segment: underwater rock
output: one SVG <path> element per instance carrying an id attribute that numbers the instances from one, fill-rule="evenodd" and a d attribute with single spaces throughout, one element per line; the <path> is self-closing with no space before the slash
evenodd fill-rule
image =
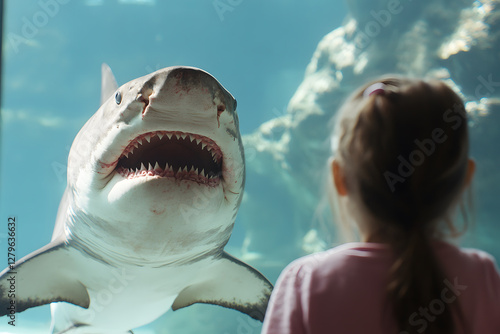
<path id="1" fill-rule="evenodd" d="M 329 155 L 329 123 L 339 106 L 355 88 L 372 78 L 389 73 L 441 79 L 461 93 L 471 118 L 472 154 L 480 154 L 481 164 L 476 180 L 476 190 L 481 198 L 494 188 L 491 182 L 498 186 L 500 182 L 493 169 L 492 143 L 497 131 L 500 95 L 500 72 L 498 62 L 500 54 L 500 2 L 491 0 L 480 1 L 379 1 L 353 0 L 347 2 L 350 13 L 345 24 L 328 34 L 320 41 L 306 70 L 304 79 L 288 104 L 287 114 L 264 123 L 254 132 L 243 137 L 247 155 L 247 179 L 249 184 L 246 191 L 240 217 L 248 231 L 243 253 L 266 254 L 266 261 L 279 258 L 282 265 L 310 250 L 322 249 L 324 240 L 332 242 L 327 232 L 321 233 L 316 246 L 311 245 L 310 230 L 319 226 L 314 215 L 322 197 L 326 162 Z M 279 239 L 280 248 L 274 247 Z M 493 206 L 487 208 L 498 212 Z"/>

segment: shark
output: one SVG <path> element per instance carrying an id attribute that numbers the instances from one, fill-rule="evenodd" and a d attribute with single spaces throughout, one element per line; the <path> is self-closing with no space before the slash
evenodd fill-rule
<path id="1" fill-rule="evenodd" d="M 176 310 L 198 303 L 213 304 L 239 311 L 262 322 L 273 286 L 260 272 L 224 251 L 231 234 L 244 191 L 245 175 L 245 159 L 235 99 L 211 74 L 198 68 L 182 66 L 168 67 L 128 82 L 119 88 L 109 66 L 102 64 L 101 106 L 79 131 L 70 149 L 67 168 L 67 186 L 59 206 L 51 242 L 9 266 L 0 273 L 0 315 L 15 318 L 16 313 L 45 304 L 51 304 L 51 333 L 114 334 L 132 333 L 133 329 L 152 322 L 170 309 Z"/>

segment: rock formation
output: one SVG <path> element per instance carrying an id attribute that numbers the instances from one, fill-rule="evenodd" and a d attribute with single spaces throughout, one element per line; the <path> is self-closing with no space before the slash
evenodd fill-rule
<path id="1" fill-rule="evenodd" d="M 267 263 L 272 276 L 276 274 L 276 265 L 280 269 L 294 258 L 329 246 L 331 239 L 319 226 L 314 214 L 321 200 L 323 187 L 326 182 L 325 166 L 329 154 L 329 123 L 340 105 L 353 90 L 368 80 L 387 73 L 442 79 L 459 92 L 465 101 L 471 121 L 472 153 L 479 165 L 476 181 L 476 213 L 479 229 L 494 228 L 493 224 L 482 220 L 494 221 L 498 215 L 498 206 L 494 203 L 500 183 L 496 167 L 498 163 L 493 153 L 500 123 L 500 1 L 441 0 L 435 1 L 387 1 L 353 0 L 347 2 L 350 13 L 344 24 L 327 35 L 320 41 L 306 70 L 304 79 L 289 103 L 286 115 L 270 120 L 244 139 L 247 156 L 247 188 L 239 219 L 246 225 L 247 233 L 242 253 L 260 263 Z M 500 250 L 492 248 L 486 235 L 480 233 L 479 241 L 475 246 L 485 248 L 500 258 Z"/>

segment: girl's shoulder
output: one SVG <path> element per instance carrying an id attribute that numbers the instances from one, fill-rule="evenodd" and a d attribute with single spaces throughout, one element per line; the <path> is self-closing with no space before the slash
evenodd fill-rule
<path id="1" fill-rule="evenodd" d="M 353 242 L 340 245 L 325 251 L 312 254 L 302 257 L 289 264 L 285 270 L 290 272 L 291 275 L 299 275 L 318 273 L 332 274 L 336 272 L 344 272 L 351 270 L 358 272 L 384 272 L 392 263 L 394 255 L 389 245 L 380 243 Z M 498 274 L 498 269 L 494 257 L 488 253 L 479 249 L 467 248 L 462 248 L 444 241 L 438 241 L 434 243 L 436 254 L 443 264 L 451 271 L 472 272 L 480 270 L 488 274 Z"/>
<path id="2" fill-rule="evenodd" d="M 442 263 L 451 271 L 460 271 L 466 273 L 474 273 L 476 277 L 482 272 L 487 275 L 499 275 L 498 267 L 495 258 L 490 254 L 482 250 L 473 248 L 461 247 L 442 241 L 436 243 L 435 250 Z"/>
<path id="3" fill-rule="evenodd" d="M 304 256 L 291 262 L 285 269 L 284 272 L 288 272 L 292 276 L 308 274 L 321 273 L 346 272 L 346 270 L 351 270 L 355 267 L 365 266 L 367 264 L 382 264 L 388 267 L 392 258 L 392 252 L 388 245 L 376 243 L 353 242 L 346 243 L 324 251 Z"/>

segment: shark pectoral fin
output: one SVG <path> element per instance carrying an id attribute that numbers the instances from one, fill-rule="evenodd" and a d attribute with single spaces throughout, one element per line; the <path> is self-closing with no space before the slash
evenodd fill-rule
<path id="1" fill-rule="evenodd" d="M 202 273 L 207 279 L 199 283 L 187 287 L 178 295 L 171 308 L 175 310 L 197 303 L 204 303 L 213 304 L 237 310 L 244 313 L 257 320 L 263 321 L 268 302 L 273 286 L 262 274 L 255 269 L 224 252 L 221 258 L 211 266 L 207 273 Z"/>
<path id="2" fill-rule="evenodd" d="M 0 274 L 0 316 L 8 314 L 12 311 L 21 312 L 32 307 L 48 304 L 52 302 L 65 301 L 88 309 L 90 301 L 86 288 L 75 277 L 74 258 L 71 253 L 77 251 L 60 242 L 54 241 L 23 258 L 14 265 L 3 270 Z"/>
<path id="3" fill-rule="evenodd" d="M 101 99 L 100 103 L 101 105 L 110 97 L 115 93 L 118 88 L 118 86 L 115 78 L 110 67 L 106 64 L 104 62 L 101 66 Z"/>

